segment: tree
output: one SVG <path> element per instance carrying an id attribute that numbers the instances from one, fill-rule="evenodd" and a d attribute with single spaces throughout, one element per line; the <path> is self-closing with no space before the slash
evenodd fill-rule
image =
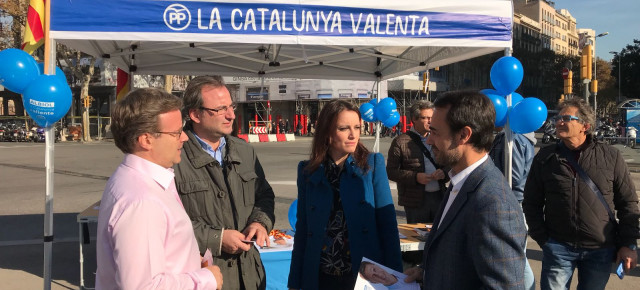
<path id="1" fill-rule="evenodd" d="M 79 80 L 80 94 L 78 97 L 82 104 L 89 103 L 93 100 L 89 94 L 89 85 L 94 72 L 96 59 L 93 57 L 67 47 L 61 44 L 57 44 L 57 60 L 62 59 L 64 60 L 74 79 Z M 89 107 L 83 106 L 82 109 L 82 117 L 83 141 L 87 142 L 92 141 L 90 135 L 90 130 Z M 83 59 L 88 59 L 88 65 L 84 64 Z M 79 82 L 73 82 L 77 84 Z"/>
<path id="2" fill-rule="evenodd" d="M 640 97 L 640 40 L 634 39 L 632 44 L 627 45 L 620 53 L 615 54 L 612 61 L 613 67 L 611 74 L 619 83 L 622 96 L 628 98 L 636 98 Z"/>
<path id="3" fill-rule="evenodd" d="M 0 0 L 0 50 L 8 48 L 20 48 L 21 46 L 23 33 L 27 17 L 28 0 Z"/>
<path id="4" fill-rule="evenodd" d="M 602 112 L 602 114 L 607 115 L 614 113 L 610 110 L 615 107 L 617 96 L 616 81 L 611 75 L 611 64 L 608 62 L 600 58 L 596 58 L 596 74 L 598 82 L 597 102 L 598 108 L 598 112 Z"/>

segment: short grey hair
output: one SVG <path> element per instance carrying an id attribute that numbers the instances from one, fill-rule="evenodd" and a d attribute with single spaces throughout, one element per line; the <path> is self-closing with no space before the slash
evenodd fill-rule
<path id="1" fill-rule="evenodd" d="M 427 109 L 434 109 L 434 105 L 432 102 L 425 100 L 417 100 L 410 108 L 409 117 L 410 115 L 410 120 L 413 120 L 415 116 L 416 117 L 420 115 L 421 111 Z"/>
<path id="2" fill-rule="evenodd" d="M 203 100 L 201 92 L 204 86 L 210 86 L 215 88 L 222 87 L 226 87 L 226 86 L 222 77 L 222 76 L 216 75 L 212 76 L 199 76 L 193 79 L 188 83 L 187 87 L 184 92 L 183 97 L 184 107 L 183 105 L 182 111 L 183 117 L 189 119 L 189 111 L 192 109 L 198 109 L 202 106 Z"/>
<path id="3" fill-rule="evenodd" d="M 584 100 L 580 98 L 575 97 L 573 98 L 564 100 L 563 102 L 559 104 L 557 110 L 561 111 L 566 108 L 571 107 L 577 108 L 577 116 L 583 124 L 590 124 L 590 128 L 587 130 L 586 134 L 592 134 L 595 129 L 595 114 L 592 107 L 589 106 Z"/>

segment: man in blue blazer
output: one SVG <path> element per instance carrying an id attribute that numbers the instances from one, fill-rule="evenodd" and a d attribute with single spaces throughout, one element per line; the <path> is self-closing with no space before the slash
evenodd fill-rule
<path id="1" fill-rule="evenodd" d="M 522 211 L 505 178 L 488 157 L 487 152 L 491 149 L 495 116 L 495 110 L 490 100 L 484 95 L 474 92 L 451 92 L 436 100 L 431 127 L 431 134 L 427 140 L 433 149 L 436 162 L 451 168 L 449 174 L 451 182 L 433 224 L 433 228 L 425 244 L 423 264 L 419 267 L 407 269 L 408 281 L 422 280 L 425 289 L 524 289 L 524 251 L 526 232 Z"/>

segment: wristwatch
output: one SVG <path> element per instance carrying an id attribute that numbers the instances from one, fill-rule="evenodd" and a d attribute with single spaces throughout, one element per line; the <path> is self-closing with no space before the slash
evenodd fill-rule
<path id="1" fill-rule="evenodd" d="M 627 247 L 633 251 L 637 251 L 637 245 L 635 244 L 631 244 L 627 246 Z"/>

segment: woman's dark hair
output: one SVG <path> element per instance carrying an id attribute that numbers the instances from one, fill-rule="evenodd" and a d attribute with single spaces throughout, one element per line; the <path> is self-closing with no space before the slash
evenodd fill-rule
<path id="1" fill-rule="evenodd" d="M 453 91 L 445 94 L 436 100 L 434 106 L 437 108 L 449 109 L 446 118 L 452 134 L 458 133 L 464 126 L 469 126 L 473 132 L 468 142 L 478 151 L 490 151 L 494 140 L 493 132 L 496 115 L 494 107 L 491 101 L 485 95 L 475 91 Z"/>
<path id="2" fill-rule="evenodd" d="M 361 119 L 360 112 L 356 106 L 348 102 L 341 100 L 333 100 L 325 105 L 318 116 L 310 154 L 310 160 L 305 169 L 308 172 L 314 172 L 328 157 L 328 151 L 330 148 L 330 137 L 336 130 L 338 115 L 344 111 L 352 111 L 357 113 L 360 121 Z M 369 151 L 359 140 L 353 156 L 357 166 L 365 171 L 369 169 L 367 158 Z"/>

